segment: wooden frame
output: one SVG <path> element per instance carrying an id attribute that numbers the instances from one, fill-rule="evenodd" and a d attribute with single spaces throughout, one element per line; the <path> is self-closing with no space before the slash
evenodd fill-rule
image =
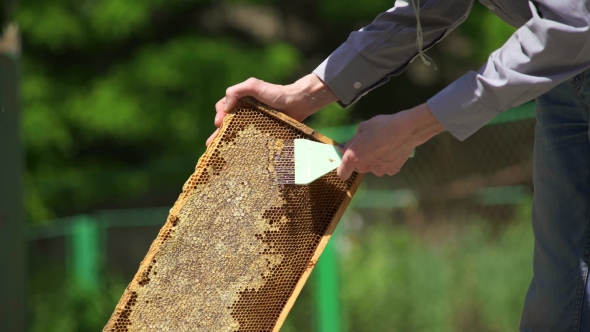
<path id="1" fill-rule="evenodd" d="M 334 145 L 338 143 L 324 135 L 278 111 L 274 110 L 252 98 L 248 97 L 241 99 L 238 103 L 226 116 L 218 134 L 213 140 L 206 151 L 197 164 L 195 171 L 183 187 L 183 191 L 172 208 L 166 223 L 160 231 L 158 238 L 165 237 L 167 233 L 177 222 L 181 210 L 185 205 L 192 191 L 191 180 L 195 179 L 200 177 L 206 166 L 204 161 L 211 159 L 216 148 L 221 143 L 222 135 L 238 109 L 253 106 L 259 111 L 291 127 L 320 142 Z M 338 209 L 334 215 L 313 254 L 304 272 L 297 282 L 291 294 L 282 309 L 272 331 L 279 331 L 287 316 L 319 258 L 344 212 L 362 180 L 363 174 L 357 174 Z M 134 301 L 134 290 L 141 285 L 141 281 L 146 278 L 146 273 L 151 267 L 152 262 L 161 244 L 156 240 L 151 246 L 146 256 L 142 262 L 137 273 L 127 288 L 116 309 L 103 331 L 111 331 L 115 323 L 124 313 L 124 308 Z"/>

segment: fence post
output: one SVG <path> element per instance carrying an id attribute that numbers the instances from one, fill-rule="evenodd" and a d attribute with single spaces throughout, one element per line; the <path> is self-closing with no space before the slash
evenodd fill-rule
<path id="1" fill-rule="evenodd" d="M 24 216 L 22 190 L 24 159 L 22 148 L 20 129 L 20 107 L 19 92 L 20 70 L 19 66 L 20 48 L 18 30 L 15 25 L 9 25 L 5 32 L 1 30 L 5 22 L 0 22 L 0 263 L 2 267 L 0 271 L 0 326 L 2 331 L 15 332 L 26 331 L 26 247 L 24 233 Z"/>
<path id="2" fill-rule="evenodd" d="M 318 332 L 340 332 L 340 326 L 339 300 L 338 283 L 337 256 L 334 244 L 336 237 L 336 233 L 334 233 L 324 250 L 315 268 L 315 273 L 317 277 L 317 287 L 316 296 L 318 315 Z"/>
<path id="3" fill-rule="evenodd" d="M 340 227 L 337 227 L 331 237 L 314 269 L 316 277 L 316 299 L 318 330 L 320 332 L 341 332 L 338 280 L 338 264 L 335 243 L 337 239 Z M 356 130 L 356 125 L 345 126 L 326 128 L 319 128 L 318 131 L 340 142 L 346 142 L 353 136 Z M 348 209 L 353 209 L 354 200 L 349 204 Z M 341 221 L 345 219 L 348 214 L 346 213 L 342 216 Z"/>
<path id="4" fill-rule="evenodd" d="M 68 256 L 72 276 L 77 285 L 83 289 L 89 291 L 95 291 L 99 289 L 100 271 L 99 267 L 100 261 L 100 232 L 98 223 L 92 218 L 84 215 L 75 218 L 71 226 L 71 239 L 69 248 L 70 252 Z"/>

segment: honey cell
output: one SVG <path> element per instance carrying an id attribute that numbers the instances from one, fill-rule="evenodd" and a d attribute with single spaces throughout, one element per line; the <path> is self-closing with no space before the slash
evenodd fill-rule
<path id="1" fill-rule="evenodd" d="M 281 153 L 286 141 L 302 138 L 335 145 L 331 139 L 251 98 L 243 98 L 226 116 L 218 134 L 199 161 L 194 172 L 187 181 L 166 222 L 155 239 L 135 276 L 125 291 L 103 331 L 278 331 L 286 317 L 350 200 L 361 182 L 362 175 L 354 173 L 348 181 L 341 181 L 334 170 L 308 185 L 280 184 L 277 179 L 275 160 Z"/>

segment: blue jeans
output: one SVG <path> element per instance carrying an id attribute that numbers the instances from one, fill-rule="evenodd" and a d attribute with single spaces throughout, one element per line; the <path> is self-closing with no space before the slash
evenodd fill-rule
<path id="1" fill-rule="evenodd" d="M 533 230 L 535 236 L 534 259 L 533 265 L 534 275 L 526 296 L 521 320 L 520 331 L 526 332 L 553 331 L 590 331 L 590 297 L 588 283 L 588 275 L 590 255 L 590 140 L 589 132 L 590 86 L 590 70 L 580 74 L 554 88 L 537 99 L 537 124 L 535 129 L 534 166 Z"/>

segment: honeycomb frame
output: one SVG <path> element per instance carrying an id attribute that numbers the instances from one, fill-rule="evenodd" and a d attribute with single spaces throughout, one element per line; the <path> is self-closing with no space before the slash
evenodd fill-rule
<path id="1" fill-rule="evenodd" d="M 354 173 L 346 183 L 338 179 L 335 170 L 309 185 L 277 184 L 272 158 L 280 153 L 284 139 L 303 138 L 334 145 L 336 142 L 282 113 L 272 109 L 252 98 L 247 97 L 239 100 L 238 104 L 228 112 L 218 133 L 198 162 L 195 171 L 183 186 L 183 190 L 131 282 L 126 289 L 103 331 L 279 331 L 283 323 L 362 180 L 363 175 Z M 212 209 L 204 201 L 224 205 Z M 207 248 L 194 249 L 199 245 Z M 259 189 L 268 186 L 268 191 Z"/>

